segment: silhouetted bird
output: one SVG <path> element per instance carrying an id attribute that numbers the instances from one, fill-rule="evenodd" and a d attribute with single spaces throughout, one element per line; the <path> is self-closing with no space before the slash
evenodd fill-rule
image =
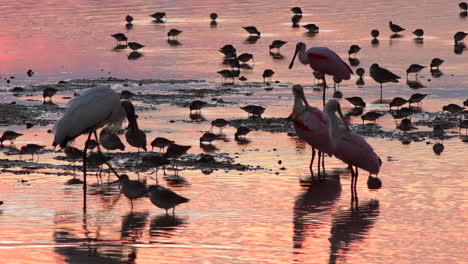
<path id="1" fill-rule="evenodd" d="M 361 68 L 357 68 L 356 70 L 356 74 L 360 77 L 362 77 L 364 75 L 365 71 L 365 69 Z"/>
<path id="2" fill-rule="evenodd" d="M 466 2 L 461 2 L 458 4 L 461 10 L 466 11 L 467 11 L 468 7 L 468 3 Z"/>
<path id="3" fill-rule="evenodd" d="M 218 17 L 217 13 L 211 13 L 210 15 L 210 19 L 213 21 L 217 19 Z"/>
<path id="4" fill-rule="evenodd" d="M 21 146 L 20 154 L 20 158 L 21 160 L 21 155 L 26 154 L 31 154 L 33 159 L 34 159 L 34 155 L 35 153 L 38 157 L 38 161 L 39 160 L 39 156 L 37 152 L 42 149 L 46 147 L 45 146 L 34 144 L 28 144 L 22 147 Z"/>
<path id="5" fill-rule="evenodd" d="M 133 50 L 135 51 L 140 49 L 146 46 L 140 44 L 136 42 L 128 42 L 128 47 Z"/>
<path id="6" fill-rule="evenodd" d="M 393 24 L 391 20 L 389 23 L 389 27 L 392 32 L 396 34 L 398 34 L 400 32 L 404 31 L 405 29 L 400 26 L 396 24 Z"/>
<path id="7" fill-rule="evenodd" d="M 445 61 L 439 58 L 433 58 L 430 64 L 430 70 L 434 70 L 432 69 L 435 68 L 438 70 L 440 66 L 440 65 Z"/>
<path id="8" fill-rule="evenodd" d="M 0 145 L 3 145 L 3 142 L 7 140 L 11 142 L 12 143 L 14 143 L 15 139 L 23 135 L 22 133 L 18 133 L 14 131 L 6 130 L 2 135 L 0 139 Z"/>
<path id="9" fill-rule="evenodd" d="M 400 107 L 408 102 L 409 101 L 401 97 L 395 97 L 395 99 L 394 97 L 390 103 L 389 102 L 390 109 L 391 111 L 392 107 L 398 107 L 398 108 Z"/>
<path id="10" fill-rule="evenodd" d="M 261 106 L 255 105 L 248 105 L 240 108 L 245 111 L 246 111 L 249 115 L 261 117 L 261 116 L 264 112 L 267 109 Z"/>
<path id="11" fill-rule="evenodd" d="M 368 112 L 361 116 L 361 118 L 363 122 L 363 125 L 365 120 L 368 121 L 373 121 L 375 123 L 376 120 L 382 116 L 383 116 L 383 114 L 378 112 L 370 111 L 372 112 Z"/>
<path id="12" fill-rule="evenodd" d="M 354 96 L 356 97 L 352 97 L 344 98 L 347 100 L 356 107 L 365 107 L 366 105 L 366 104 L 362 98 L 360 97 Z"/>
<path id="13" fill-rule="evenodd" d="M 117 45 L 121 44 L 119 43 L 122 42 L 128 43 L 127 42 L 128 39 L 125 34 L 121 33 L 117 33 L 112 35 L 111 36 L 117 41 Z"/>
<path id="14" fill-rule="evenodd" d="M 134 19 L 132 16 L 128 15 L 125 17 L 125 22 L 126 20 L 127 24 L 132 24 L 132 23 Z"/>
<path id="15" fill-rule="evenodd" d="M 50 102 L 52 101 L 52 96 L 53 96 L 57 93 L 57 89 L 53 87 L 46 87 L 45 89 L 44 87 L 43 94 L 43 102 L 45 102 L 47 97 L 48 97 Z"/>
<path id="16" fill-rule="evenodd" d="M 427 67 L 428 66 L 424 66 L 417 64 L 412 64 L 407 68 L 406 73 L 407 71 L 407 78 L 410 73 L 415 73 L 416 78 L 417 76 L 421 70 Z"/>
<path id="17" fill-rule="evenodd" d="M 301 8 L 299 7 L 294 7 L 290 9 L 295 15 L 302 15 L 302 13 L 303 13 Z"/>
<path id="18" fill-rule="evenodd" d="M 429 94 L 414 93 L 416 94 L 411 95 L 411 96 L 408 101 L 409 105 L 410 106 L 412 105 L 410 104 L 417 103 L 419 107 L 420 102 Z"/>
<path id="19" fill-rule="evenodd" d="M 457 113 L 463 110 L 463 107 L 458 106 L 460 105 L 453 104 L 449 104 L 445 106 L 443 106 L 443 112 L 447 111 L 448 112 L 452 113 L 453 114 Z"/>
<path id="20" fill-rule="evenodd" d="M 154 205 L 158 207 L 166 210 L 166 214 L 168 214 L 168 210 L 172 208 L 173 210 L 174 215 L 175 207 L 180 204 L 189 202 L 190 200 L 178 194 L 167 188 L 163 187 L 159 185 L 153 185 L 149 187 L 149 196 L 151 201 Z"/>
<path id="21" fill-rule="evenodd" d="M 108 129 L 106 128 L 105 128 L 101 130 L 99 140 L 101 146 L 108 150 L 117 150 L 117 149 L 121 150 L 125 150 L 125 147 L 120 138 L 114 133 Z"/>
<path id="22" fill-rule="evenodd" d="M 377 40 L 377 38 L 380 34 L 379 30 L 375 29 L 374 28 L 371 32 L 371 36 L 375 39 L 373 40 Z"/>
<path id="23" fill-rule="evenodd" d="M 243 29 L 247 31 L 249 34 L 254 35 L 260 36 L 261 34 L 257 29 L 256 27 L 252 26 L 246 26 L 248 27 L 243 27 Z"/>
<path id="24" fill-rule="evenodd" d="M 302 15 L 293 15 L 291 19 L 293 29 L 294 28 L 295 28 L 299 27 L 299 23 L 302 18 Z"/>
<path id="25" fill-rule="evenodd" d="M 168 139 L 163 137 L 157 137 L 151 142 L 152 150 L 153 152 L 153 148 L 156 147 L 160 149 L 160 151 L 163 151 L 163 149 L 169 146 L 169 145 L 174 143 L 174 141 Z"/>
<path id="26" fill-rule="evenodd" d="M 424 34 L 424 30 L 422 29 L 417 29 L 413 31 L 413 33 L 418 39 L 422 39 Z"/>
<path id="27" fill-rule="evenodd" d="M 208 103 L 203 101 L 197 100 L 195 100 L 191 102 L 189 106 L 190 112 L 195 111 L 193 110 L 200 112 L 201 109 L 208 105 Z"/>
<path id="28" fill-rule="evenodd" d="M 184 32 L 183 31 L 176 29 L 172 29 L 167 33 L 168 39 L 171 37 L 173 38 L 171 39 L 175 39 L 175 37 L 177 37 L 180 33 Z"/>
<path id="29" fill-rule="evenodd" d="M 397 83 L 398 81 L 401 77 L 384 68 L 381 67 L 377 64 L 375 63 L 371 65 L 370 70 L 370 75 L 374 80 L 375 81 L 380 84 L 381 92 L 380 98 L 380 102 L 382 102 L 382 85 L 383 83 L 392 82 Z"/>
<path id="30" fill-rule="evenodd" d="M 286 44 L 287 43 L 286 41 L 278 40 L 274 40 L 269 47 L 270 50 L 276 48 L 278 52 L 280 52 L 280 48 Z"/>
<path id="31" fill-rule="evenodd" d="M 243 126 L 239 126 L 237 129 L 236 133 L 235 134 L 235 139 L 240 139 L 238 138 L 244 137 L 245 139 L 245 137 L 251 130 L 250 128 Z"/>
<path id="32" fill-rule="evenodd" d="M 265 69 L 262 75 L 264 84 L 266 79 L 267 77 L 271 83 L 271 78 L 274 74 L 275 73 L 274 71 L 270 69 L 266 69 L 266 71 Z"/>
<path id="33" fill-rule="evenodd" d="M 306 24 L 308 25 L 304 25 L 303 27 L 308 30 L 309 33 L 319 33 L 319 27 L 315 24 Z"/>
<path id="34" fill-rule="evenodd" d="M 163 21 L 161 20 L 165 17 L 167 20 L 167 17 L 165 13 L 166 12 L 157 12 L 151 15 L 150 16 L 154 18 L 154 19 L 158 21 Z"/>
<path id="35" fill-rule="evenodd" d="M 210 130 L 212 130 L 213 127 L 218 127 L 222 132 L 222 129 L 228 125 L 229 123 L 228 121 L 222 118 L 217 118 L 219 119 L 216 119 L 211 122 L 211 126 Z"/>
<path id="36" fill-rule="evenodd" d="M 454 37 L 455 44 L 458 44 L 464 40 L 464 39 L 468 34 L 468 33 L 467 33 L 460 31 L 456 33 L 455 33 L 453 37 Z"/>
<path id="37" fill-rule="evenodd" d="M 144 197 L 148 197 L 148 189 L 146 186 L 146 184 L 140 181 L 134 180 L 130 180 L 127 174 L 122 174 L 120 177 L 121 186 L 121 190 L 125 197 L 129 198 L 130 199 L 131 205 L 131 209 L 133 209 L 133 200 Z"/>
<path id="38" fill-rule="evenodd" d="M 361 49 L 358 45 L 351 45 L 348 51 L 348 56 L 350 57 L 353 53 L 356 57 L 357 54 Z"/>
<path id="39" fill-rule="evenodd" d="M 250 53 L 243 53 L 241 54 L 237 57 L 237 59 L 238 61 L 246 63 L 247 62 L 250 60 L 253 60 L 251 61 L 255 62 L 253 58 L 253 55 Z"/>

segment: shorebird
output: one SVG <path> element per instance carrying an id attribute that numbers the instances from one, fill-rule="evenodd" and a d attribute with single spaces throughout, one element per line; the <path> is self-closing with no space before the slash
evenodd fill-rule
<path id="1" fill-rule="evenodd" d="M 302 15 L 293 15 L 291 18 L 292 26 L 293 28 L 297 28 L 299 27 L 299 23 L 302 18 Z"/>
<path id="2" fill-rule="evenodd" d="M 458 4 L 461 10 L 466 11 L 467 11 L 468 7 L 468 3 L 466 2 L 461 2 Z"/>
<path id="3" fill-rule="evenodd" d="M 398 81 L 401 77 L 384 68 L 381 67 L 377 64 L 375 63 L 371 65 L 370 70 L 370 75 L 374 81 L 375 81 L 380 84 L 381 91 L 380 96 L 380 101 L 382 104 L 382 85 L 383 83 L 392 82 L 397 83 Z"/>
<path id="4" fill-rule="evenodd" d="M 153 185 L 149 187 L 149 194 L 150 200 L 154 205 L 158 207 L 166 210 L 166 214 L 168 214 L 168 210 L 172 208 L 173 215 L 175 213 L 175 207 L 180 204 L 189 202 L 191 200 L 178 194 L 167 188 L 163 187 L 159 185 Z"/>
<path id="5" fill-rule="evenodd" d="M 290 69 L 293 67 L 296 56 L 298 56 L 301 63 L 305 65 L 309 65 L 313 70 L 322 74 L 323 86 L 323 105 L 325 105 L 325 99 L 326 83 L 325 74 L 336 76 L 343 80 L 349 80 L 353 72 L 348 64 L 347 64 L 332 50 L 326 47 L 312 47 L 308 49 L 304 43 L 300 42 L 296 44 L 296 49 L 288 69 Z"/>
<path id="6" fill-rule="evenodd" d="M 218 17 L 217 13 L 211 13 L 210 15 L 210 19 L 213 21 L 215 21 Z"/>
<path id="7" fill-rule="evenodd" d="M 222 76 L 222 83 L 225 84 L 228 78 L 231 78 L 232 79 L 232 83 L 234 83 L 234 78 L 232 73 L 231 70 L 223 70 L 216 72 Z"/>
<path id="8" fill-rule="evenodd" d="M 434 153 L 438 154 L 438 155 L 442 153 L 444 150 L 444 145 L 441 143 L 437 143 L 433 145 L 433 149 Z"/>
<path id="9" fill-rule="evenodd" d="M 415 73 L 415 77 L 417 77 L 417 76 L 421 70 L 427 67 L 428 66 L 424 66 L 417 64 L 412 64 L 407 68 L 406 72 L 407 74 L 407 78 L 410 73 Z"/>
<path id="10" fill-rule="evenodd" d="M 274 71 L 270 69 L 266 69 L 266 71 L 265 69 L 262 75 L 263 79 L 264 84 L 265 83 L 265 79 L 268 78 L 269 80 L 269 82 L 271 82 L 271 78 L 274 74 L 275 73 Z"/>
<path id="11" fill-rule="evenodd" d="M 390 110 L 392 110 L 392 107 L 396 107 L 398 108 L 407 103 L 409 101 L 401 97 L 395 97 L 395 99 L 394 97 L 390 103 L 389 102 Z"/>
<path id="12" fill-rule="evenodd" d="M 37 152 L 40 150 L 45 148 L 46 147 L 42 145 L 32 144 L 28 144 L 22 147 L 21 146 L 20 155 L 20 161 L 21 159 L 21 155 L 26 154 L 30 154 L 32 155 L 32 159 L 34 159 L 34 155 L 35 153 L 38 157 L 37 162 L 39 159 L 39 155 Z"/>
<path id="13" fill-rule="evenodd" d="M 110 150 L 117 150 L 117 149 L 121 150 L 125 150 L 125 147 L 120 138 L 114 133 L 108 129 L 104 128 L 105 129 L 102 129 L 100 133 L 99 140 L 100 145 L 109 151 Z"/>
<path id="14" fill-rule="evenodd" d="M 452 114 L 458 113 L 459 112 L 463 110 L 465 108 L 458 106 L 460 105 L 454 104 L 449 104 L 445 106 L 443 106 L 443 112 L 447 111 L 448 112 Z"/>
<path id="15" fill-rule="evenodd" d="M 173 167 L 174 166 L 175 167 L 177 160 L 179 157 L 187 153 L 187 151 L 192 147 L 190 146 L 179 145 L 174 143 L 172 144 L 170 144 L 166 150 L 166 152 L 163 156 L 164 158 L 169 159 L 173 159 L 174 161 Z"/>
<path id="16" fill-rule="evenodd" d="M 257 29 L 256 27 L 252 26 L 247 26 L 245 27 L 241 27 L 245 30 L 249 33 L 249 34 L 254 35 L 260 36 L 261 34 Z"/>
<path id="17" fill-rule="evenodd" d="M 132 23 L 134 19 L 131 15 L 127 15 L 125 18 L 125 20 L 127 23 L 128 24 L 132 24 Z"/>
<path id="18" fill-rule="evenodd" d="M 364 121 L 371 121 L 375 123 L 377 119 L 384 115 L 384 114 L 378 112 L 372 111 L 370 112 L 368 112 L 361 116 L 363 123 L 364 125 Z"/>
<path id="19" fill-rule="evenodd" d="M 71 163 L 73 166 L 73 171 L 74 175 L 73 180 L 67 182 L 71 184 L 76 183 L 82 183 L 81 180 L 77 180 L 76 178 L 75 171 L 75 165 L 76 161 L 80 160 L 83 156 L 83 151 L 75 147 L 73 147 L 68 145 L 64 148 L 64 152 L 66 156 L 67 160 L 71 161 Z"/>
<path id="20" fill-rule="evenodd" d="M 226 45 L 219 49 L 220 52 L 224 54 L 226 58 L 232 57 L 236 57 L 236 50 L 233 45 L 229 44 Z"/>
<path id="21" fill-rule="evenodd" d="M 135 93 L 131 92 L 127 90 L 122 90 L 124 91 L 120 92 L 120 94 L 119 94 L 121 99 L 129 99 L 134 96 L 135 96 Z"/>
<path id="22" fill-rule="evenodd" d="M 464 119 L 466 120 L 460 120 L 459 126 L 460 130 L 459 128 L 459 133 L 461 133 L 461 129 L 465 129 L 465 134 L 466 134 L 468 127 L 468 119 Z"/>
<path id="23" fill-rule="evenodd" d="M 456 45 L 463 41 L 464 39 L 468 34 L 468 33 L 467 33 L 460 31 L 456 33 L 455 33 L 453 37 L 455 42 L 455 46 Z"/>
<path id="24" fill-rule="evenodd" d="M 418 39 L 422 39 L 424 34 L 424 30 L 422 29 L 417 29 L 412 32 L 416 37 Z"/>
<path id="25" fill-rule="evenodd" d="M 463 103 L 464 106 L 467 107 L 468 107 L 468 99 L 466 99 Z"/>
<path id="26" fill-rule="evenodd" d="M 165 170 L 165 165 L 169 165 L 170 163 L 168 159 L 162 156 L 158 155 L 147 155 L 143 157 L 142 160 L 141 166 L 155 169 L 156 178 L 156 182 L 158 182 L 157 174 L 160 166 L 161 167 L 162 167 L 164 171 L 164 175 L 166 175 Z"/>
<path id="27" fill-rule="evenodd" d="M 261 116 L 264 112 L 267 109 L 261 106 L 255 105 L 248 105 L 240 108 L 245 111 L 250 115 L 248 116 L 256 116 L 261 117 Z"/>
<path id="28" fill-rule="evenodd" d="M 398 33 L 404 31 L 405 29 L 400 26 L 396 24 L 393 24 L 391 20 L 389 23 L 389 27 L 392 32 L 398 35 Z"/>
<path id="29" fill-rule="evenodd" d="M 160 149 L 160 151 L 163 151 L 164 149 L 165 148 L 169 146 L 169 145 L 174 143 L 174 141 L 168 139 L 163 137 L 157 137 L 151 142 L 152 150 L 150 151 L 153 151 L 154 147 L 156 147 Z"/>
<path id="30" fill-rule="evenodd" d="M 208 103 L 203 101 L 197 100 L 195 100 L 191 102 L 189 106 L 190 112 L 191 114 L 193 110 L 199 113 L 201 112 L 201 109 L 208 105 Z"/>
<path id="31" fill-rule="evenodd" d="M 117 41 L 117 45 L 121 44 L 119 43 L 122 42 L 128 43 L 127 42 L 128 39 L 125 34 L 121 33 L 117 33 L 112 35 L 111 36 Z"/>
<path id="32" fill-rule="evenodd" d="M 374 28 L 371 32 L 371 36 L 375 39 L 373 40 L 377 40 L 377 38 L 380 34 L 379 30 L 375 29 Z"/>
<path id="33" fill-rule="evenodd" d="M 163 22 L 162 19 L 165 18 L 166 18 L 167 21 L 167 17 L 165 13 L 166 12 L 157 12 L 151 15 L 150 16 L 154 18 L 157 22 Z"/>
<path id="34" fill-rule="evenodd" d="M 216 119 L 211 122 L 211 126 L 210 131 L 214 128 L 212 127 L 218 127 L 220 130 L 221 133 L 223 131 L 221 130 L 229 124 L 229 122 L 228 121 L 222 118 L 217 118 L 219 119 Z"/>
<path id="35" fill-rule="evenodd" d="M 362 78 L 365 72 L 365 69 L 360 67 L 361 68 L 357 68 L 356 70 L 356 74 L 361 78 Z"/>
<path id="36" fill-rule="evenodd" d="M 354 56 L 356 57 L 358 52 L 362 49 L 357 45 L 351 45 L 348 51 L 348 57 L 351 57 L 352 54 L 356 55 Z"/>
<path id="37" fill-rule="evenodd" d="M 419 108 L 420 102 L 429 94 L 414 93 L 416 94 L 411 95 L 411 96 L 408 101 L 409 105 L 410 106 L 412 105 L 410 104 L 416 103 L 417 103 L 417 104 Z"/>
<path id="38" fill-rule="evenodd" d="M 146 144 L 147 145 L 146 135 L 145 132 L 139 129 L 134 107 L 130 101 L 125 100 L 121 102 L 122 107 L 125 111 L 128 122 L 128 127 L 125 136 L 127 142 L 130 145 L 137 148 L 137 152 L 139 155 L 139 150 L 140 148 L 147 152 Z"/>
<path id="39" fill-rule="evenodd" d="M 23 135 L 22 133 L 18 133 L 14 131 L 6 130 L 8 131 L 3 132 L 2 136 L 0 138 L 0 146 L 2 146 L 4 141 L 8 140 L 10 143 L 14 143 L 15 139 Z"/>
<path id="40" fill-rule="evenodd" d="M 308 25 L 304 25 L 303 28 L 305 28 L 308 32 L 309 33 L 319 33 L 319 27 L 315 24 L 306 24 Z"/>
<path id="41" fill-rule="evenodd" d="M 133 210 L 133 200 L 144 197 L 148 197 L 148 189 L 145 183 L 142 182 L 137 180 L 130 180 L 128 175 L 123 173 L 120 177 L 121 186 L 121 190 L 125 197 L 129 198 L 130 199 L 131 205 L 131 210 Z"/>
<path id="42" fill-rule="evenodd" d="M 433 68 L 437 68 L 438 71 L 440 64 L 441 66 L 443 62 L 444 64 L 444 60 L 442 59 L 437 58 L 433 58 L 431 62 L 431 70 L 432 72 Z"/>
<path id="43" fill-rule="evenodd" d="M 250 53 L 243 53 L 241 54 L 237 57 L 237 59 L 238 61 L 246 63 L 247 62 L 250 60 L 252 60 L 255 64 L 254 58 L 253 60 L 253 55 Z"/>
<path id="44" fill-rule="evenodd" d="M 352 97 L 344 98 L 356 107 L 360 107 L 362 108 L 366 106 L 366 104 L 362 98 L 360 97 L 354 96 L 356 97 Z"/>
<path id="45" fill-rule="evenodd" d="M 247 127 L 243 126 L 239 126 L 236 131 L 234 137 L 235 135 L 235 139 L 245 138 L 246 135 L 250 132 L 251 132 L 251 129 Z"/>
<path id="46" fill-rule="evenodd" d="M 303 13 L 301 8 L 299 7 L 294 7 L 290 9 L 295 15 L 302 15 L 302 13 Z"/>
<path id="47" fill-rule="evenodd" d="M 200 138 L 199 140 L 200 144 L 205 143 L 203 142 L 208 142 L 210 145 L 214 140 L 218 139 L 218 136 L 217 135 L 210 132 L 205 132 Z"/>
<path id="48" fill-rule="evenodd" d="M 140 44 L 136 42 L 128 42 L 128 46 L 131 50 L 136 51 L 146 46 Z"/>
<path id="49" fill-rule="evenodd" d="M 286 44 L 287 43 L 286 41 L 278 40 L 274 40 L 269 47 L 270 52 L 272 50 L 270 49 L 275 49 L 276 48 L 278 53 L 280 52 L 280 48 Z"/>
<path id="50" fill-rule="evenodd" d="M 168 38 L 168 40 L 171 36 L 173 40 L 181 33 L 183 32 L 183 31 L 176 29 L 171 29 L 167 34 Z"/>
<path id="51" fill-rule="evenodd" d="M 433 137 L 440 138 L 438 139 L 443 139 L 443 137 L 445 133 L 441 125 L 440 124 L 436 124 L 433 128 L 433 132 L 432 133 Z"/>

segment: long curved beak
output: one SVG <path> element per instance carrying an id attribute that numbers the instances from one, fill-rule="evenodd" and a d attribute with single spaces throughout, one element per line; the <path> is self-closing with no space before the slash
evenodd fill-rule
<path id="1" fill-rule="evenodd" d="M 339 107 L 337 111 L 339 115 L 343 122 L 343 123 L 348 131 L 350 130 L 350 129 L 342 113 L 341 107 Z"/>
<path id="2" fill-rule="evenodd" d="M 306 98 L 304 93 L 302 91 L 300 94 L 300 97 L 304 103 L 307 108 L 311 107 L 310 106 Z"/>
<path id="3" fill-rule="evenodd" d="M 297 46 L 293 57 L 291 62 L 289 66 L 289 70 L 290 69 L 293 67 L 295 59 L 299 51 L 299 49 Z"/>

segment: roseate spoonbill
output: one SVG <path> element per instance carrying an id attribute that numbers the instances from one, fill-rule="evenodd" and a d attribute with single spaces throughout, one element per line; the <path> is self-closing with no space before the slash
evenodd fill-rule
<path id="1" fill-rule="evenodd" d="M 381 91 L 380 96 L 380 103 L 382 103 L 382 84 L 384 83 L 391 82 L 398 83 L 398 79 L 402 78 L 401 77 L 384 68 L 380 67 L 377 63 L 375 63 L 371 65 L 370 70 L 370 75 L 374 80 L 375 81 L 380 84 Z"/>
<path id="2" fill-rule="evenodd" d="M 148 195 L 148 189 L 146 186 L 146 184 L 140 181 L 136 180 L 130 180 L 128 175 L 124 174 L 122 174 L 120 180 L 121 184 L 121 188 L 123 195 L 129 199 L 130 199 L 131 205 L 131 210 L 133 210 L 133 200 L 144 197 Z"/>
<path id="3" fill-rule="evenodd" d="M 406 72 L 407 74 L 407 78 L 410 73 L 415 73 L 415 77 L 417 77 L 417 76 L 421 70 L 427 67 L 428 66 L 425 66 L 417 64 L 412 64 L 407 68 Z"/>
<path id="4" fill-rule="evenodd" d="M 14 142 L 16 138 L 23 135 L 22 133 L 18 133 L 14 131 L 10 131 L 8 130 L 4 132 L 0 138 L 0 146 L 2 146 L 4 141 L 8 140 L 9 141 L 12 143 Z"/>
<path id="5" fill-rule="evenodd" d="M 57 93 L 57 89 L 53 87 L 47 87 L 43 89 L 43 102 L 45 102 L 47 97 L 48 97 L 50 102 L 52 101 L 52 96 L 53 96 Z"/>
<path id="6" fill-rule="evenodd" d="M 165 148 L 169 146 L 169 145 L 174 143 L 174 141 L 172 141 L 166 138 L 162 137 L 157 137 L 151 142 L 152 150 L 152 152 L 154 147 L 158 147 L 160 150 L 161 151 Z"/>
<path id="7" fill-rule="evenodd" d="M 370 145 L 360 136 L 352 132 L 344 120 L 339 102 L 334 99 L 330 99 L 325 106 L 325 113 L 328 117 L 329 125 L 330 142 L 333 149 L 333 155 L 347 164 L 351 166 L 352 180 L 351 179 L 352 202 L 357 198 L 357 192 L 356 187 L 358 176 L 358 169 L 360 168 L 365 170 L 372 174 L 376 175 L 380 172 L 381 160 Z M 339 118 L 336 113 L 338 113 L 343 121 L 344 127 L 340 124 Z"/>
<path id="8" fill-rule="evenodd" d="M 314 177 L 313 168 L 313 163 L 315 156 L 315 149 L 318 149 L 319 153 L 318 171 L 320 179 L 320 160 L 324 158 L 324 155 L 321 155 L 322 153 L 333 154 L 333 150 L 330 139 L 329 133 L 328 120 L 325 114 L 317 108 L 309 106 L 304 94 L 303 87 L 300 85 L 294 85 L 292 89 L 294 97 L 294 102 L 293 111 L 291 115 L 297 136 L 308 143 L 312 148 L 312 158 L 309 167 L 312 177 Z"/>
<path id="9" fill-rule="evenodd" d="M 341 78 L 343 80 L 349 80 L 353 72 L 348 64 L 347 64 L 332 50 L 326 47 L 311 47 L 306 52 L 306 46 L 303 42 L 296 43 L 296 49 L 294 55 L 288 69 L 290 69 L 293 67 L 295 59 L 298 54 L 299 60 L 303 65 L 307 64 L 315 71 L 320 72 L 323 76 L 323 105 L 325 105 L 325 97 L 326 83 L 325 74 L 327 74 Z"/>
<path id="10" fill-rule="evenodd" d="M 87 142 L 91 141 L 90 140 L 93 133 L 96 139 L 98 138 L 96 130 L 105 126 L 112 131 L 116 131 L 121 128 L 122 123 L 125 117 L 125 113 L 121 106 L 120 97 L 115 91 L 107 87 L 98 87 L 89 89 L 69 102 L 68 106 L 62 118 L 56 122 L 52 131 L 55 134 L 53 142 L 54 148 L 58 145 L 63 148 L 71 141 L 83 134 L 88 134 Z M 86 207 L 86 171 L 87 151 L 90 145 L 86 143 L 83 152 L 83 200 L 84 210 Z M 106 163 L 116 176 L 120 179 L 120 177 L 110 164 L 106 160 Z M 101 151 L 98 144 L 99 153 Z"/>
<path id="11" fill-rule="evenodd" d="M 411 95 L 411 96 L 408 101 L 409 105 L 410 107 L 412 103 L 417 103 L 419 107 L 420 102 L 429 94 L 414 93 L 416 94 Z"/>
<path id="12" fill-rule="evenodd" d="M 433 68 L 436 68 L 436 70 L 439 70 L 440 65 L 445 61 L 439 58 L 433 58 L 430 64 L 430 69 L 432 72 Z"/>
<path id="13" fill-rule="evenodd" d="M 468 33 L 466 33 L 461 31 L 456 33 L 455 33 L 453 37 L 455 42 L 455 46 L 456 45 L 463 41 L 464 39 L 468 34 Z"/>
<path id="14" fill-rule="evenodd" d="M 392 32 L 396 34 L 398 34 L 400 32 L 404 31 L 405 29 L 400 26 L 396 24 L 393 24 L 391 20 L 389 23 L 389 27 Z"/>
<path id="15" fill-rule="evenodd" d="M 417 29 L 412 32 L 416 37 L 418 39 L 422 39 L 424 34 L 424 30 L 422 29 Z"/>
<path id="16" fill-rule="evenodd" d="M 151 201 L 154 205 L 158 207 L 166 210 L 166 214 L 168 214 L 168 210 L 172 208 L 173 210 L 173 214 L 175 214 L 175 207 L 180 204 L 189 202 L 191 200 L 178 194 L 167 188 L 163 187 L 159 185 L 153 185 L 149 187 L 149 196 Z"/>

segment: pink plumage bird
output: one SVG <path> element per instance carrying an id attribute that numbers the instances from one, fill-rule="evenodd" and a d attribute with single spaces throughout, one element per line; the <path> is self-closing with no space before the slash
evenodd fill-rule
<path id="1" fill-rule="evenodd" d="M 309 167 L 312 177 L 314 176 L 313 169 L 313 163 L 315 156 L 315 149 L 319 149 L 319 160 L 318 165 L 320 179 L 320 165 L 321 153 L 333 154 L 333 150 L 330 139 L 328 120 L 326 116 L 322 111 L 315 107 L 311 107 L 306 100 L 302 85 L 294 85 L 292 89 L 294 97 L 294 102 L 293 111 L 291 115 L 297 136 L 308 143 L 312 148 L 312 158 Z"/>
<path id="2" fill-rule="evenodd" d="M 356 186 L 358 175 L 358 169 L 360 168 L 365 170 L 372 174 L 376 175 L 380 172 L 381 160 L 370 145 L 365 140 L 365 139 L 349 130 L 348 126 L 344 121 L 344 128 L 340 123 L 337 113 L 339 114 L 342 120 L 344 119 L 342 114 L 340 105 L 338 101 L 334 99 L 328 101 L 325 107 L 325 114 L 327 115 L 329 123 L 329 131 L 331 144 L 333 148 L 333 155 L 348 165 L 355 167 L 355 173 L 352 169 L 352 183 L 351 181 L 352 198 L 357 197 Z"/>
<path id="3" fill-rule="evenodd" d="M 290 69 L 293 67 L 296 56 L 298 56 L 301 63 L 305 65 L 307 64 L 315 71 L 319 72 L 323 74 L 323 83 L 324 87 L 323 92 L 323 105 L 325 105 L 325 93 L 326 85 L 325 74 L 335 76 L 343 80 L 349 80 L 353 72 L 349 65 L 342 60 L 334 51 L 326 47 L 312 47 L 308 49 L 304 43 L 300 42 L 296 44 L 296 49 L 294 55 L 288 69 Z"/>

